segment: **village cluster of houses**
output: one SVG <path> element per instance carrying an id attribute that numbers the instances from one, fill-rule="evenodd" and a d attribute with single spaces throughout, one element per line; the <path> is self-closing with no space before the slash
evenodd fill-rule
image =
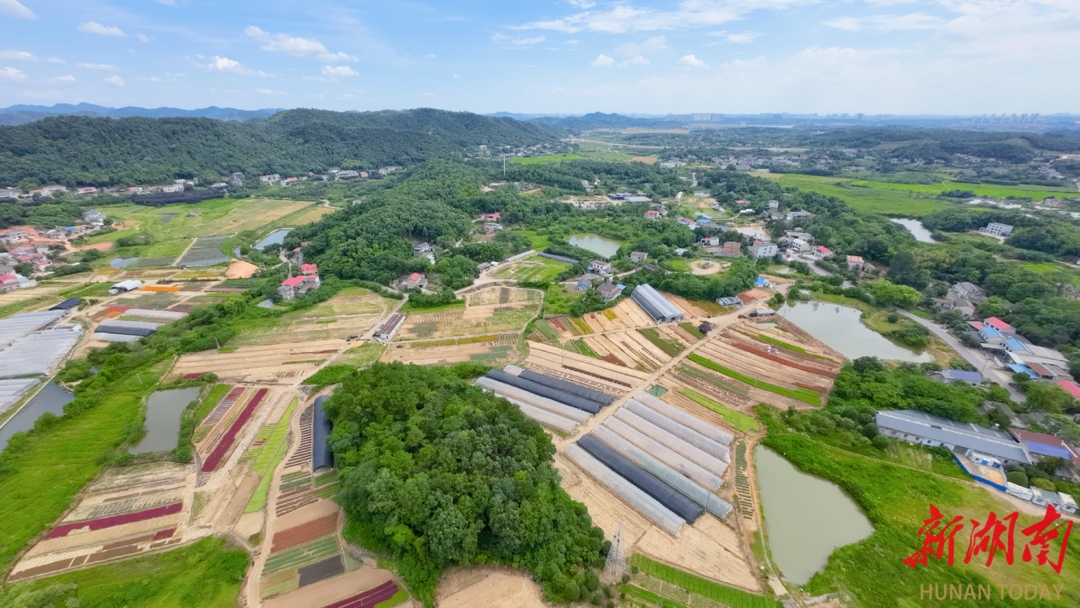
<path id="1" fill-rule="evenodd" d="M 317 289 L 321 286 L 321 282 L 316 264 L 301 264 L 300 267 L 301 274 L 287 279 L 282 282 L 278 288 L 278 292 L 282 299 L 286 301 L 305 296 L 309 291 Z"/>

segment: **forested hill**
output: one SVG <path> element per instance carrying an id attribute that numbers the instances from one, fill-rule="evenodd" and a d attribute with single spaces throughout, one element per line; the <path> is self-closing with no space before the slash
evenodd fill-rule
<path id="1" fill-rule="evenodd" d="M 213 181 L 239 170 L 250 176 L 275 173 L 291 175 L 321 172 L 334 167 L 372 169 L 388 165 L 410 165 L 430 159 L 456 157 L 483 144 L 490 148 L 527 146 L 559 139 L 561 132 L 553 127 L 508 119 L 428 109 L 391 112 L 345 113 L 302 109 L 280 112 L 264 122 L 235 124 L 204 118 L 94 118 L 71 116 L 54 117 L 15 127 L 0 127 L 0 186 L 30 186 L 57 183 L 69 186 L 142 184 L 194 177 Z"/>

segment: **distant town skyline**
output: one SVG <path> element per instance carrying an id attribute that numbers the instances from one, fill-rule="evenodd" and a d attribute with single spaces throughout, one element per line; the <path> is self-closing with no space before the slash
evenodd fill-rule
<path id="1" fill-rule="evenodd" d="M 311 107 L 339 110 L 401 109 L 426 106 L 483 113 L 578 114 L 596 111 L 635 114 L 730 113 L 957 115 L 1079 112 L 1080 2 L 1073 0 L 715 0 L 649 1 L 550 0 L 522 3 L 469 0 L 426 4 L 419 2 L 286 2 L 271 0 L 256 4 L 209 5 L 191 0 L 0 0 L 0 81 L 8 105 L 88 102 L 105 106 L 278 108 Z"/>

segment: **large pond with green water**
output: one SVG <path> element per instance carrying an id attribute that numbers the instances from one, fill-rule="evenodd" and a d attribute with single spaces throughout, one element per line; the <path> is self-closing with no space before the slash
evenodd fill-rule
<path id="1" fill-rule="evenodd" d="M 568 239 L 569 244 L 588 250 L 606 259 L 613 257 L 621 246 L 621 242 L 594 234 L 576 234 L 570 236 Z"/>
<path id="2" fill-rule="evenodd" d="M 140 441 L 129 450 L 133 454 L 170 451 L 177 447 L 180 430 L 182 414 L 188 405 L 198 399 L 200 390 L 197 386 L 188 388 L 158 391 L 149 396 L 146 409 L 146 433 Z"/>
<path id="3" fill-rule="evenodd" d="M 784 318 L 791 321 L 821 341 L 850 359 L 871 356 L 884 360 L 895 360 L 909 362 L 926 362 L 933 361 L 933 356 L 928 353 L 918 353 L 896 344 L 869 328 L 861 322 L 862 311 L 851 307 L 824 302 L 800 302 L 794 306 L 784 305 L 779 312 Z"/>
<path id="4" fill-rule="evenodd" d="M 804 585 L 816 573 L 824 569 L 829 556 L 836 548 L 860 541 L 873 533 L 872 525 L 855 502 L 835 484 L 802 472 L 776 452 L 759 445 L 753 450 L 758 486 L 763 508 L 769 548 L 773 561 L 786 580 L 797 585 Z"/>

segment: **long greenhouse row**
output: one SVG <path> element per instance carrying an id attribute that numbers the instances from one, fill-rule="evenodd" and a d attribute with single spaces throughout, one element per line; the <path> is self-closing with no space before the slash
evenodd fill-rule
<path id="1" fill-rule="evenodd" d="M 615 398 L 611 395 L 554 377 L 509 365 L 505 371 L 491 370 L 477 381 L 476 385 L 493 392 L 518 406 L 526 416 L 546 426 L 565 432 L 572 432 L 577 425 L 613 402 Z"/>
<path id="2" fill-rule="evenodd" d="M 677 537 L 684 523 L 692 524 L 702 515 L 709 513 L 723 520 L 733 507 L 715 494 L 723 482 L 721 478 L 729 464 L 732 435 L 647 393 L 639 392 L 622 408 L 593 431 L 564 450 L 569 459 L 663 530 Z"/>

